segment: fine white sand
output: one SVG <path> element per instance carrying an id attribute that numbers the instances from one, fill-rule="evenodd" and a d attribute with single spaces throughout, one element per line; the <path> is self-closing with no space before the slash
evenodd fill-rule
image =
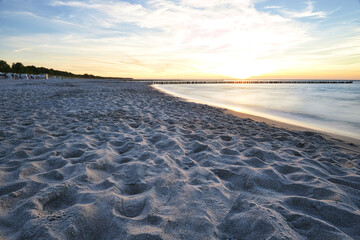
<path id="1" fill-rule="evenodd" d="M 0 80 L 0 239 L 204 239 L 360 239 L 360 154 L 356 151 L 345 151 L 337 145 L 314 132 L 283 129 L 224 113 L 221 109 L 183 101 L 156 91 L 144 83 L 128 83 L 111 80 L 68 80 Z"/>

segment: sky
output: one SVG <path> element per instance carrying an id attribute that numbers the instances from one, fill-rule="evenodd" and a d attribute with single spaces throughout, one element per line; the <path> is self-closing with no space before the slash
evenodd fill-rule
<path id="1" fill-rule="evenodd" d="M 81 74 L 87 73 L 104 76 L 123 77 L 131 77 L 139 79 L 225 79 L 233 78 L 242 79 L 248 78 L 269 79 L 360 79 L 360 0 L 175 0 L 127 0 L 0 0 L 0 59 L 10 63 L 21 62 L 25 65 L 41 66 Z"/>

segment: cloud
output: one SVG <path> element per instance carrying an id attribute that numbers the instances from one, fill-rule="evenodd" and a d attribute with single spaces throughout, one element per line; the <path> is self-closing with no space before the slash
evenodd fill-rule
<path id="1" fill-rule="evenodd" d="M 265 6 L 264 9 L 280 9 L 283 7 L 279 6 Z"/>
<path id="2" fill-rule="evenodd" d="M 30 48 L 21 48 L 19 49 L 15 49 L 14 52 L 17 53 L 23 52 L 26 51 L 32 51 L 32 49 Z"/>
<path id="3" fill-rule="evenodd" d="M 9 42 L 19 48 L 32 48 L 42 54 L 53 54 L 71 59 L 81 68 L 85 68 L 87 61 L 91 60 L 95 63 L 109 63 L 104 68 L 110 75 L 118 71 L 125 71 L 135 77 L 177 76 L 181 74 L 199 76 L 204 73 L 215 76 L 247 77 L 276 69 L 278 65 L 277 61 L 269 60 L 271 56 L 280 54 L 311 39 L 307 27 L 291 19 L 306 15 L 321 16 L 313 10 L 313 5 L 309 2 L 307 9 L 301 13 L 294 14 L 290 17 L 261 12 L 256 9 L 252 0 L 240 0 L 236 1 L 224 0 L 193 1 L 187 0 L 172 1 L 162 0 L 150 0 L 142 4 L 111 0 L 107 1 L 93 0 L 75 1 L 56 0 L 49 3 L 51 7 L 61 8 L 62 12 L 48 19 L 50 23 L 56 22 L 65 25 L 71 25 L 79 30 L 57 34 L 42 34 L 24 38 L 20 37 L 12 38 Z"/>
<path id="4" fill-rule="evenodd" d="M 307 7 L 303 10 L 299 12 L 298 11 L 294 11 L 283 9 L 282 9 L 278 11 L 285 15 L 292 18 L 325 18 L 327 17 L 327 13 L 322 11 L 314 11 L 314 6 L 313 2 L 309 1 L 308 3 L 307 1 Z"/>

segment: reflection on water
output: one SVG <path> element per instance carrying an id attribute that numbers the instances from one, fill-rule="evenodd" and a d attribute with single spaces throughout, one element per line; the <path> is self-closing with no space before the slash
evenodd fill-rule
<path id="1" fill-rule="evenodd" d="M 310 128 L 360 139 L 360 82 L 355 80 L 353 84 L 247 84 L 243 85 L 239 84 L 215 84 L 187 85 L 183 84 L 179 85 L 156 85 L 157 88 L 174 95 L 193 101 L 230 109 L 237 111 L 260 116 L 275 120 Z"/>

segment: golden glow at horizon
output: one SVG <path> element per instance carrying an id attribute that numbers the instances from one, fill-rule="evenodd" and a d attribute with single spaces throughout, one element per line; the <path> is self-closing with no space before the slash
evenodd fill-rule
<path id="1" fill-rule="evenodd" d="M 0 41 L 0 53 L 7 62 L 21 62 L 26 65 L 34 65 L 80 73 L 87 73 L 96 75 L 141 78 L 213 79 L 234 78 L 242 79 L 251 78 L 301 78 L 360 79 L 360 33 L 360 29 L 351 22 L 337 25 L 328 30 L 319 30 L 317 24 L 329 16 L 326 12 L 314 11 L 314 4 L 310 1 L 304 3 L 304 8 L 297 12 L 289 11 L 279 14 L 259 10 L 254 7 L 255 0 L 232 1 L 228 0 L 220 1 L 227 4 L 219 5 L 219 0 L 195 1 L 183 0 L 179 2 L 156 0 L 150 8 L 144 5 L 120 1 L 109 4 L 105 2 L 84 0 L 60 1 L 51 2 L 54 7 L 65 6 L 71 11 L 84 10 L 82 15 L 78 15 L 73 19 L 60 19 L 50 16 L 43 17 L 33 12 L 29 14 L 21 12 L 11 15 L 6 12 L 4 16 L 9 18 L 15 16 L 30 21 L 34 18 L 59 29 L 64 28 L 63 32 L 55 33 L 42 33 L 23 36 L 1 36 Z M 130 24 L 141 30 L 122 32 L 123 24 Z M 302 18 L 314 20 L 302 22 Z M 73 28 L 70 32 L 66 31 L 69 27 Z M 77 19 L 78 23 L 70 22 Z"/>

